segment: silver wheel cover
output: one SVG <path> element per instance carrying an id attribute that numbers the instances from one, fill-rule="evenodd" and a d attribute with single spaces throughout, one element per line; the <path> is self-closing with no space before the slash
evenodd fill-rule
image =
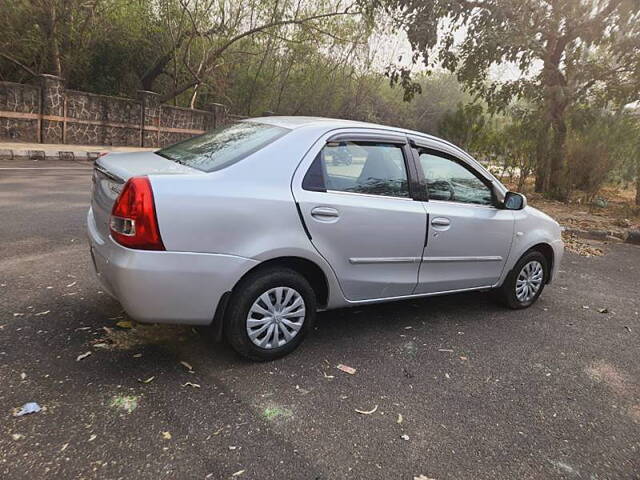
<path id="1" fill-rule="evenodd" d="M 295 289 L 288 287 L 277 287 L 269 290 L 260 295 L 254 302 L 249 311 L 246 322 L 246 328 L 249 338 L 256 346 L 266 349 L 271 349 L 284 346 L 296 336 L 302 328 L 306 314 L 304 298 Z"/>
<path id="2" fill-rule="evenodd" d="M 522 303 L 526 303 L 532 300 L 541 288 L 544 277 L 544 270 L 542 265 L 539 261 L 535 260 L 525 264 L 520 271 L 517 277 L 515 291 L 517 300 Z"/>

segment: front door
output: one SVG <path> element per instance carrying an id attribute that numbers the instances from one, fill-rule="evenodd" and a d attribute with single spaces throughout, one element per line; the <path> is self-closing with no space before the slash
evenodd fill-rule
<path id="1" fill-rule="evenodd" d="M 301 185 L 294 188 L 294 193 L 314 246 L 333 268 L 345 296 L 348 300 L 362 300 L 410 295 L 415 289 L 425 236 L 426 214 L 422 203 L 411 199 L 408 178 L 406 156 L 411 154 L 407 145 L 383 139 L 368 141 L 347 140 L 325 144 L 309 168 Z"/>
<path id="2" fill-rule="evenodd" d="M 512 211 L 497 208 L 492 188 L 486 179 L 465 162 L 449 154 L 426 148 L 418 148 L 419 166 L 427 186 L 429 200 L 423 203 L 428 214 L 427 239 L 420 268 L 418 285 L 414 293 L 432 293 L 491 286 L 498 282 L 510 250 L 514 232 L 514 217 Z"/>

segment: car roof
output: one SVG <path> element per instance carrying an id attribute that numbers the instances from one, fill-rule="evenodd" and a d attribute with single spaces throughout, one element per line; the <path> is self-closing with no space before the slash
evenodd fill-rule
<path id="1" fill-rule="evenodd" d="M 371 128 L 387 130 L 394 132 L 401 132 L 405 134 L 427 138 L 449 144 L 459 149 L 460 148 L 438 137 L 420 132 L 407 129 L 366 122 L 351 120 L 322 117 L 304 116 L 267 116 L 247 119 L 244 121 L 249 121 L 267 124 L 291 129 L 295 129 L 303 127 L 313 127 L 326 128 L 327 131 L 337 128 Z"/>

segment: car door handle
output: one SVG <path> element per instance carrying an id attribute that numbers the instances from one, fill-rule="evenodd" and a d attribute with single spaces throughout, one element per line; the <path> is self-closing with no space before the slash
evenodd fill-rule
<path id="1" fill-rule="evenodd" d="M 321 219 L 338 218 L 340 213 L 335 208 L 327 207 L 316 207 L 311 210 L 311 215 L 317 219 Z"/>
<path id="2" fill-rule="evenodd" d="M 432 226 L 437 227 L 445 227 L 450 226 L 451 221 L 447 218 L 441 217 L 437 217 L 432 219 L 431 224 Z"/>

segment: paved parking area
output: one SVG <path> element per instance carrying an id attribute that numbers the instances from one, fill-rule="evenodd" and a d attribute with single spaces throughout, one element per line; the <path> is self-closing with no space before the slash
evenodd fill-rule
<path id="1" fill-rule="evenodd" d="M 584 258 L 567 253 L 559 280 L 545 291 L 538 304 L 523 312 L 506 311 L 482 294 L 468 294 L 322 313 L 314 332 L 293 355 L 264 365 L 242 361 L 224 344 L 211 343 L 201 332 L 184 327 L 151 326 L 120 329 L 115 324 L 123 319 L 120 306 L 102 291 L 92 275 L 84 229 L 90 182 L 90 168 L 71 162 L 0 162 L 0 479 L 42 478 L 381 479 L 640 479 L 640 247 L 608 244 L 604 257 Z M 33 400 L 45 408 L 37 413 L 15 419 L 11 410 Z M 340 362 L 358 369 L 352 376 L 335 369 Z"/>

